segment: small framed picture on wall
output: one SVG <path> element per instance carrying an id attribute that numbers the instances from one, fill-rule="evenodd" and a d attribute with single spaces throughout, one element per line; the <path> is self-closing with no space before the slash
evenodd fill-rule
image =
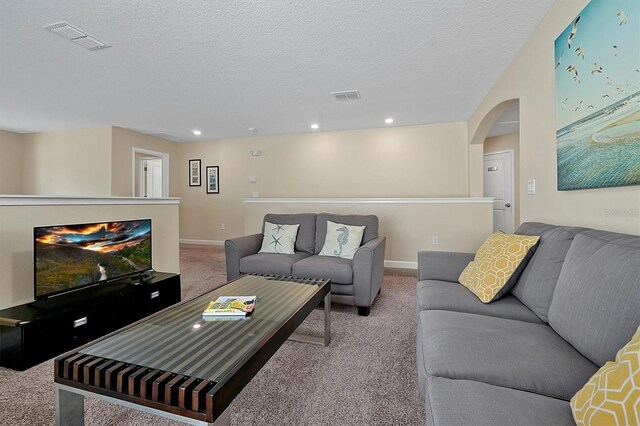
<path id="1" fill-rule="evenodd" d="M 189 162 L 189 186 L 201 186 L 201 159 L 190 159 Z"/>
<path id="2" fill-rule="evenodd" d="M 219 194 L 219 166 L 206 166 L 207 190 L 207 194 Z"/>

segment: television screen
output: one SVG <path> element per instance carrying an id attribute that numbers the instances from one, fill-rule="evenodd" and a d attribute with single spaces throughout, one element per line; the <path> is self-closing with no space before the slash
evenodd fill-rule
<path id="1" fill-rule="evenodd" d="M 151 269 L 151 219 L 41 227 L 34 228 L 35 286 L 35 299 L 93 284 L 145 271 Z"/>

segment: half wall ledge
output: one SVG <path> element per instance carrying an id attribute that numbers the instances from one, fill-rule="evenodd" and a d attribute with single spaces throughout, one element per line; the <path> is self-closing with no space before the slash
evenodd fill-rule
<path id="1" fill-rule="evenodd" d="M 157 198 L 131 197 L 85 197 L 63 196 L 48 196 L 26 195 L 0 195 L 0 206 L 35 206 L 40 205 L 44 206 L 49 205 L 177 205 L 181 202 L 179 197 Z"/>

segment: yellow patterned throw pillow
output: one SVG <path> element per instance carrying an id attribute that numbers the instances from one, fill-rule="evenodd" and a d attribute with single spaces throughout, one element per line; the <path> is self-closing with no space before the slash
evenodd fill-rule
<path id="1" fill-rule="evenodd" d="M 473 261 L 469 263 L 460 276 L 458 281 L 469 289 L 485 304 L 499 299 L 514 286 L 520 274 L 534 251 L 533 249 L 539 241 L 540 236 L 530 236 L 507 234 L 496 232 L 489 237 L 478 250 Z"/>
<path id="2" fill-rule="evenodd" d="M 629 343 L 619 350 L 614 361 L 609 361 L 595 373 L 583 388 L 576 393 L 570 402 L 573 416 L 577 425 L 640 425 L 640 326 Z"/>

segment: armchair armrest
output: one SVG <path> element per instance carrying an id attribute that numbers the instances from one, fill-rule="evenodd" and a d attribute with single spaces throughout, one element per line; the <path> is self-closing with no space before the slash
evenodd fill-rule
<path id="1" fill-rule="evenodd" d="M 475 255 L 474 253 L 449 252 L 427 251 L 420 251 L 418 254 L 418 281 L 430 279 L 445 281 L 457 282 L 460 275 L 469 262 L 473 260 Z"/>
<path id="2" fill-rule="evenodd" d="M 249 255 L 257 253 L 261 247 L 263 236 L 261 233 L 225 240 L 225 251 L 227 274 L 227 280 L 231 280 L 240 276 L 240 259 Z"/>
<path id="3" fill-rule="evenodd" d="M 379 236 L 360 247 L 354 255 L 352 266 L 353 267 L 355 294 L 355 302 L 358 307 L 370 307 L 377 294 L 381 287 L 384 270 L 384 255 L 386 240 L 385 236 Z"/>

